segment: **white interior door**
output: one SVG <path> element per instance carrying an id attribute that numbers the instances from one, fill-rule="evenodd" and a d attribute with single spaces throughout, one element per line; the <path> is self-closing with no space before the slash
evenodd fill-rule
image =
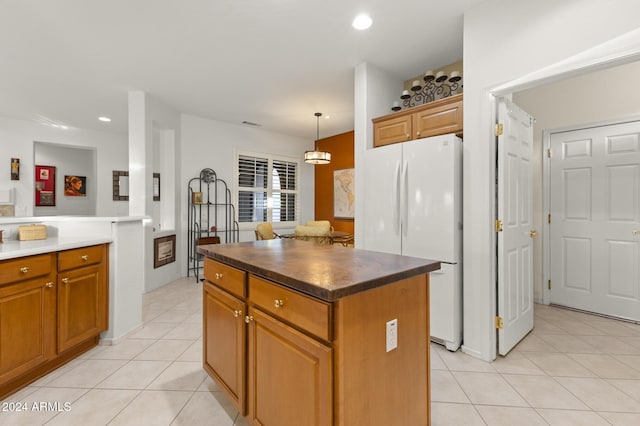
<path id="1" fill-rule="evenodd" d="M 498 350 L 500 355 L 506 355 L 533 327 L 533 299 L 532 240 L 533 236 L 532 177 L 533 133 L 531 116 L 509 101 L 501 100 L 498 104 L 498 122 L 503 125 L 503 132 L 498 137 L 498 156 L 497 171 L 498 177 L 497 206 L 498 218 L 502 223 L 502 231 L 498 232 L 498 298 L 497 303 L 498 315 L 502 323 L 498 330 Z"/>
<path id="2" fill-rule="evenodd" d="M 604 314 L 636 320 L 640 319 L 640 122 L 636 121 L 551 134 L 550 185 L 550 257 L 551 303 L 558 304 Z"/>

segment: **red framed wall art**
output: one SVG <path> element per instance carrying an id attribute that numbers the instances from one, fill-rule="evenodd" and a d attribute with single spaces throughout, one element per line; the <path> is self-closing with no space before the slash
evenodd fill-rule
<path id="1" fill-rule="evenodd" d="M 35 165 L 35 206 L 55 206 L 55 166 L 45 166 Z"/>

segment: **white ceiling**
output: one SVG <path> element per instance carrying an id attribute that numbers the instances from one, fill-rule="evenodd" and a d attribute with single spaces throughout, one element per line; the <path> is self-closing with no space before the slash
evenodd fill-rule
<path id="1" fill-rule="evenodd" d="M 397 76 L 400 81 L 462 59 L 463 12 L 483 0 L 319 0 L 54 0 L 0 0 L 0 116 L 42 121 L 74 127 L 123 132 L 127 131 L 127 92 L 134 90 L 143 91 L 165 104 L 185 113 L 237 124 L 244 120 L 258 123 L 266 130 L 314 140 L 316 135 L 315 111 L 332 117 L 320 122 L 320 138 L 353 130 L 353 75 L 355 66 L 367 61 Z M 359 12 L 368 12 L 373 19 L 373 26 L 366 32 L 351 28 L 351 21 Z M 114 120 L 108 124 L 96 120 L 102 114 Z"/>

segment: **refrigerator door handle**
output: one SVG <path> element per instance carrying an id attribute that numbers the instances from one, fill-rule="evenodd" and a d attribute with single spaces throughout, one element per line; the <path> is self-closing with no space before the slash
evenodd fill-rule
<path id="1" fill-rule="evenodd" d="M 400 235 L 401 230 L 400 226 L 401 218 L 400 205 L 401 207 L 401 193 L 400 188 L 401 180 L 400 176 L 401 172 L 401 168 L 400 161 L 397 161 L 396 165 L 396 169 L 394 175 L 395 197 L 395 201 L 393 205 L 394 210 L 393 215 L 394 229 L 396 234 Z"/>
<path id="2" fill-rule="evenodd" d="M 402 205 L 403 214 L 402 223 L 402 227 L 403 235 L 406 236 L 408 235 L 408 222 L 409 212 L 408 214 L 409 206 L 409 194 L 408 183 L 409 185 L 408 178 L 408 162 L 405 162 L 404 168 L 403 179 L 403 191 L 404 199 Z"/>

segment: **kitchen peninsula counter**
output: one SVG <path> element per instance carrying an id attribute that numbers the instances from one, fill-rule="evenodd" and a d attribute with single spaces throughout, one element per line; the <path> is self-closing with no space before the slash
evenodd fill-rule
<path id="1" fill-rule="evenodd" d="M 203 313 L 204 368 L 252 424 L 285 426 L 324 425 L 377 425 L 402 424 L 425 425 L 430 423 L 429 337 L 429 272 L 439 269 L 440 262 L 302 241 L 277 239 L 251 242 L 200 246 L 196 251 L 204 256 Z"/>

